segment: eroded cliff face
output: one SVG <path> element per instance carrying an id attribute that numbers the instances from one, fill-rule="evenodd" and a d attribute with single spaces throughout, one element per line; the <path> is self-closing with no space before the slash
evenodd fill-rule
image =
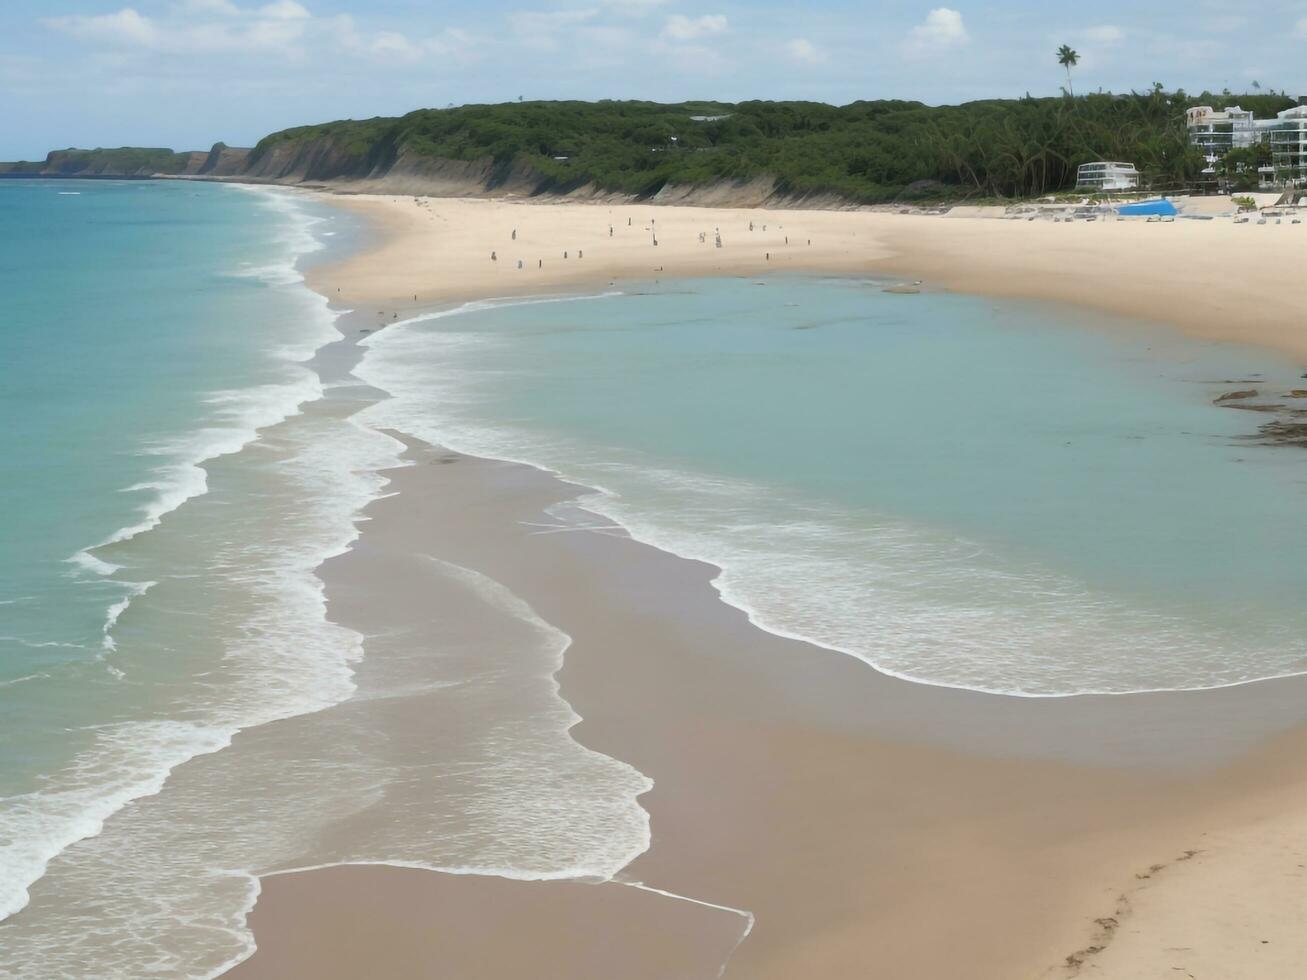
<path id="1" fill-rule="evenodd" d="M 236 179 L 309 187 L 341 193 L 367 193 L 445 197 L 548 197 L 616 203 L 638 201 L 659 204 L 725 207 L 785 207 L 840 208 L 857 206 L 845 199 L 829 194 L 798 195 L 779 187 L 775 179 L 765 177 L 742 181 L 723 180 L 697 185 L 665 185 L 654 194 L 638 195 L 605 190 L 590 182 L 563 183 L 522 163 L 502 164 L 488 158 L 471 161 L 444 159 L 415 154 L 405 149 L 376 160 L 353 155 L 326 138 L 275 146 L 241 172 Z"/>
<path id="2" fill-rule="evenodd" d="M 470 161 L 445 159 L 416 154 L 405 148 L 380 147 L 365 155 L 329 137 L 284 142 L 257 154 L 251 149 L 215 144 L 210 151 L 178 152 L 137 148 L 53 151 L 43 162 L 0 163 L 0 176 L 132 178 L 164 177 L 221 180 L 305 187 L 340 193 L 365 193 L 449 197 L 549 197 L 619 203 L 640 200 L 648 203 L 726 207 L 786 207 L 837 208 L 856 206 L 831 194 L 796 195 L 780 187 L 774 179 L 764 177 L 743 181 L 722 180 L 698 185 L 664 185 L 655 194 L 637 195 L 604 190 L 589 182 L 564 183 L 521 163 L 498 163 L 490 158 Z"/>
<path id="3" fill-rule="evenodd" d="M 203 159 L 193 173 L 197 175 L 218 177 L 223 176 L 235 176 L 243 171 L 247 163 L 250 150 L 246 148 L 232 148 L 220 142 L 213 146 L 209 152 L 203 155 Z"/>
<path id="4" fill-rule="evenodd" d="M 51 151 L 43 161 L 0 163 L 0 175 L 16 176 L 82 178 L 147 178 L 163 176 L 237 175 L 244 167 L 250 150 L 233 148 L 219 142 L 209 151 L 174 152 L 170 149 L 157 148 L 71 149 Z"/>

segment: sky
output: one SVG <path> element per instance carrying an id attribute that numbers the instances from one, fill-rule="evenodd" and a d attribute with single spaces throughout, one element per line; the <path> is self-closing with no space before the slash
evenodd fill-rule
<path id="1" fill-rule="evenodd" d="M 1076 91 L 1146 89 L 1156 82 L 1193 91 L 1248 90 L 1252 83 L 1307 96 L 1307 0 L 1271 0 L 1257 7 L 1205 0 L 1100 0 L 1092 4 L 1011 0 L 871 3 L 846 0 L 473 0 L 0 0 L 0 159 L 40 159 L 50 148 L 132 145 L 204 150 L 217 141 L 246 146 L 283 127 L 338 119 L 400 114 L 415 108 L 526 99 L 806 99 L 840 104 L 859 99 L 904 98 L 939 104 L 982 98 L 1057 94 L 1067 81 L 1054 52 L 1069 43 L 1081 57 L 1072 79 Z"/>

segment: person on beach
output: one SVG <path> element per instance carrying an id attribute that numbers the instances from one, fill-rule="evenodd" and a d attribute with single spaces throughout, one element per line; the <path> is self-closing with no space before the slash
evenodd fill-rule
<path id="1" fill-rule="evenodd" d="M 513 229 L 511 234 L 511 238 L 514 242 L 516 239 L 516 229 Z"/>
<path id="2" fill-rule="evenodd" d="M 497 253 L 494 251 L 492 251 L 491 256 L 492 261 L 497 261 Z"/>

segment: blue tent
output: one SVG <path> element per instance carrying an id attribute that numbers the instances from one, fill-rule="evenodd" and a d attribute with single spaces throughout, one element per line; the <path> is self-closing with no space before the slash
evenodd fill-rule
<path id="1" fill-rule="evenodd" d="M 1163 199 L 1152 200 L 1121 205 L 1118 209 L 1118 213 L 1123 216 L 1173 216 L 1177 215 L 1177 209 L 1169 200 Z"/>

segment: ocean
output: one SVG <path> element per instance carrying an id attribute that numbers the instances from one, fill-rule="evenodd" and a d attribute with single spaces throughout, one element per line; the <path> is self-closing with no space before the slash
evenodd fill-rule
<path id="1" fill-rule="evenodd" d="M 1235 387 L 1284 393 L 1300 384 L 1301 366 L 1271 353 L 1186 339 L 1168 330 L 1042 305 L 942 293 L 896 294 L 874 281 L 775 277 L 647 284 L 570 302 L 478 304 L 402 324 L 370 338 L 361 376 L 392 394 L 364 417 L 468 453 L 528 461 L 598 491 L 578 502 L 666 550 L 720 566 L 717 588 L 764 628 L 852 654 L 887 673 L 921 682 L 1012 695 L 1052 696 L 1216 687 L 1307 669 L 1307 622 L 1296 555 L 1307 544 L 1305 462 L 1299 449 L 1253 445 L 1260 414 L 1215 407 L 1212 400 Z"/>
<path id="2" fill-rule="evenodd" d="M 466 697 L 468 677 L 485 666 L 446 658 L 388 659 L 383 637 L 363 665 L 363 636 L 328 621 L 317 566 L 348 548 L 360 509 L 383 492 L 382 468 L 397 465 L 402 445 L 352 419 L 377 394 L 351 379 L 335 312 L 303 285 L 302 268 L 355 246 L 367 233 L 353 217 L 289 192 L 173 182 L 0 181 L 0 277 L 8 371 L 2 398 L 11 423 L 0 434 L 5 514 L 0 574 L 0 977 L 216 976 L 254 948 L 243 918 L 257 895 L 259 871 L 324 863 L 376 860 L 538 878 L 612 874 L 648 845 L 647 816 L 634 800 L 649 782 L 625 765 L 579 747 L 566 733 L 574 719 L 551 679 L 568 639 L 507 593 L 463 568 L 437 569 L 439 575 L 513 624 L 510 683 L 523 713 L 515 740 L 498 736 L 494 773 L 482 772 L 488 736 L 468 720 L 460 743 L 400 752 L 385 734 L 395 697 L 445 690 Z M 375 825 L 375 833 L 336 834 L 332 829 L 403 791 L 442 802 Z M 531 767 L 547 782 L 562 770 L 578 777 L 572 795 L 535 785 Z"/>
<path id="3" fill-rule="evenodd" d="M 357 246 L 368 233 L 351 215 L 292 192 L 182 182 L 0 181 L 0 317 L 6 348 L 0 589 L 0 977 L 216 976 L 253 949 L 243 918 L 258 895 L 258 873 L 350 862 L 377 862 L 533 879 L 612 876 L 649 845 L 645 775 L 570 739 L 574 715 L 552 680 L 571 639 L 498 583 L 448 562 L 423 565 L 433 588 L 495 613 L 496 643 L 458 635 L 417 650 L 397 631 L 363 635 L 330 622 L 317 567 L 350 547 L 361 510 L 387 491 L 380 469 L 401 465 L 402 445 L 379 430 L 389 426 L 458 451 L 532 462 L 594 489 L 552 513 L 558 530 L 612 521 L 664 549 L 717 564 L 721 594 L 773 632 L 809 638 L 893 674 L 931 683 L 1030 696 L 1208 687 L 1303 671 L 1307 664 L 1297 567 L 1304 486 L 1299 452 L 1250 443 L 1260 415 L 1212 407 L 1214 396 L 1250 378 L 1267 391 L 1293 387 L 1299 367 L 1276 356 L 1042 306 L 943 294 L 891 295 L 873 280 L 784 277 L 618 285 L 601 295 L 478 303 L 417 317 L 365 336 L 302 283 L 304 268 Z M 405 740 L 395 720 L 413 711 L 445 721 L 440 740 Z"/>

